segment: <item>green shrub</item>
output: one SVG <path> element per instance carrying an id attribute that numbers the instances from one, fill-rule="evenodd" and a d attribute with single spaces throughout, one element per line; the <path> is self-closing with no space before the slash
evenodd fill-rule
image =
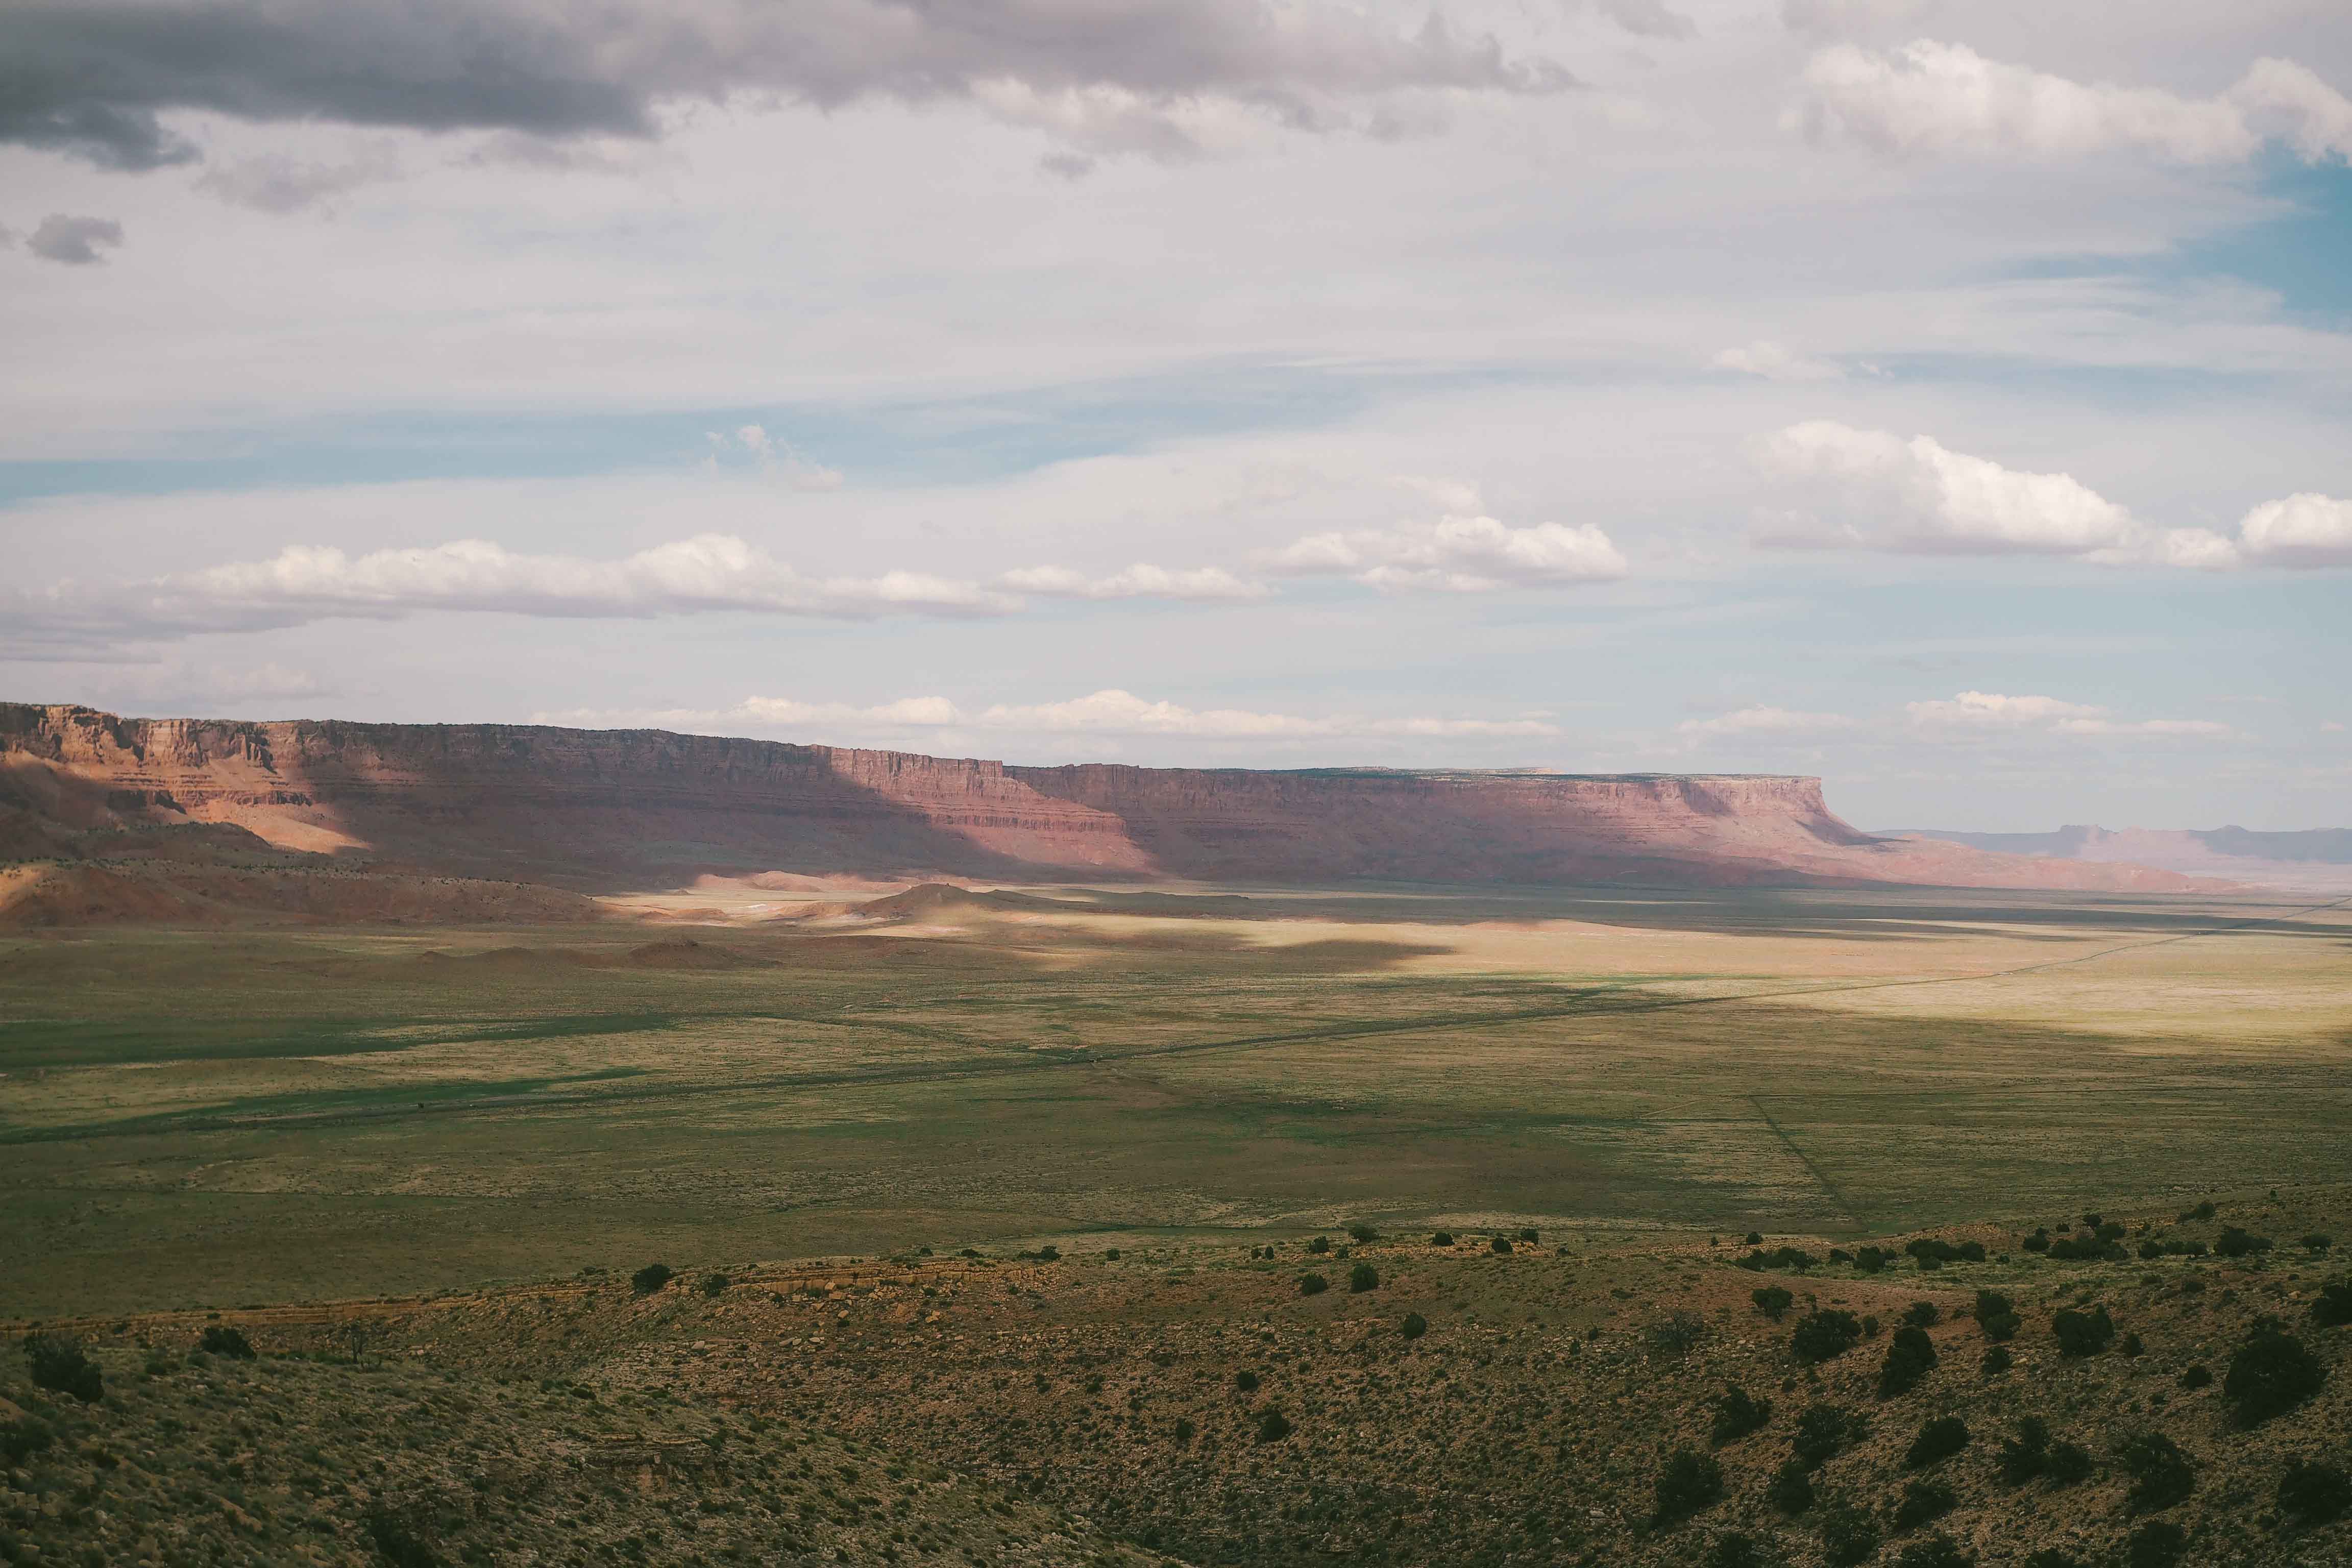
<path id="1" fill-rule="evenodd" d="M 1791 1458 L 1775 1470 L 1766 1489 L 1765 1496 L 1768 1503 L 1780 1512 L 1792 1517 L 1805 1512 L 1814 1501 L 1814 1490 L 1809 1468 L 1801 1458 Z"/>
<path id="2" fill-rule="evenodd" d="M 1414 1312 L 1406 1315 L 1400 1327 L 1400 1331 L 1406 1340 L 1415 1340 L 1425 1334 L 1429 1325 L 1422 1314 Z"/>
<path id="3" fill-rule="evenodd" d="M 2201 1202 L 2179 1216 L 2182 1221 L 2195 1220 L 2200 1222 L 2209 1221 L 2214 1218 L 2217 1213 L 2216 1206 L 2210 1200 Z"/>
<path id="4" fill-rule="evenodd" d="M 2340 1467 L 2315 1461 L 2295 1460 L 2289 1465 L 2279 1484 L 2276 1500 L 2281 1510 L 2306 1525 L 2324 1524 L 2336 1519 L 2352 1506 L 2352 1478 Z"/>
<path id="5" fill-rule="evenodd" d="M 2187 1390 L 2200 1390 L 2210 1386 L 2214 1380 L 2210 1369 L 2201 1363 L 2195 1363 L 2185 1369 L 2179 1378 L 2179 1386 Z"/>
<path id="6" fill-rule="evenodd" d="M 1293 1430 L 1292 1425 L 1279 1410 L 1269 1408 L 1262 1414 L 1256 1427 L 1257 1440 L 1262 1443 L 1277 1442 L 1286 1437 Z"/>
<path id="7" fill-rule="evenodd" d="M 1854 1568 L 1876 1553 L 1880 1543 L 1880 1532 L 1870 1518 L 1860 1510 L 1847 1506 L 1825 1511 L 1820 1528 L 1825 1561 L 1834 1568 Z"/>
<path id="8" fill-rule="evenodd" d="M 1451 1232 L 1439 1231 L 1433 1234 L 1432 1245 L 1441 1247 L 1451 1247 L 1454 1243 L 1454 1238 Z"/>
<path id="9" fill-rule="evenodd" d="M 2043 1475 L 2054 1486 L 2075 1485 L 2088 1479 L 2095 1468 L 2095 1462 L 2088 1449 L 2079 1444 L 2063 1440 L 2052 1443 L 2044 1461 Z"/>
<path id="10" fill-rule="evenodd" d="M 1539 1240 L 1539 1231 L 1533 1227 L 1522 1227 L 1517 1233 L 1517 1239 L 1522 1242 L 1533 1244 Z"/>
<path id="11" fill-rule="evenodd" d="M 2307 1252 L 2315 1257 L 2326 1252 L 2333 1247 L 2332 1235 L 2314 1232 L 2305 1234 L 2299 1238 L 2299 1243 Z"/>
<path id="12" fill-rule="evenodd" d="M 1940 1321 L 1940 1310 L 1933 1301 L 1916 1300 L 1908 1305 L 1903 1315 L 1903 1321 L 1906 1324 L 1921 1328 L 1933 1327 Z"/>
<path id="13" fill-rule="evenodd" d="M 1656 1479 L 1654 1521 L 1661 1527 L 1671 1527 L 1719 1502 L 1725 1493 L 1721 1467 L 1713 1458 L 1685 1447 L 1674 1453 Z"/>
<path id="14" fill-rule="evenodd" d="M 2223 1398 L 2231 1405 L 2241 1426 L 2252 1426 L 2294 1409 L 2315 1396 L 2326 1380 L 2326 1367 L 2273 1317 L 2259 1318 L 2234 1355 L 2223 1381 Z"/>
<path id="15" fill-rule="evenodd" d="M 1980 1373 L 1987 1377 L 1999 1375 L 2009 1371 L 2013 1363 L 2013 1356 L 2008 1345 L 1996 1343 L 1987 1347 L 1980 1361 Z"/>
<path id="16" fill-rule="evenodd" d="M 68 1395 L 83 1404 L 97 1404 L 104 1395 L 101 1370 L 85 1354 L 77 1340 L 62 1335 L 37 1333 L 28 1336 L 24 1346 L 30 1379 L 40 1389 Z"/>
<path id="17" fill-rule="evenodd" d="M 2035 1231 L 2021 1239 L 2021 1247 L 2029 1252 L 2046 1253 L 2053 1244 L 2051 1235 L 2046 1227 L 2038 1227 Z"/>
<path id="18" fill-rule="evenodd" d="M 2144 1433 L 2129 1437 L 2117 1447 L 2117 1459 L 2133 1481 L 2126 1498 L 2128 1506 L 2136 1512 L 2159 1512 L 2187 1500 L 2195 1488 L 2195 1468 L 2187 1456 L 2170 1437 L 2156 1433 Z"/>
<path id="19" fill-rule="evenodd" d="M 2187 1537 L 2185 1530 L 2178 1524 L 2163 1521 L 2148 1521 L 2142 1523 L 2126 1540 L 2125 1552 L 2126 1568 L 2172 1568 L 2181 1561 L 2186 1552 Z"/>
<path id="20" fill-rule="evenodd" d="M 1175 1442 L 1181 1446 L 1189 1444 L 1196 1435 L 1196 1429 L 1193 1422 L 1188 1418 L 1180 1418 L 1173 1424 L 1171 1434 Z"/>
<path id="21" fill-rule="evenodd" d="M 1244 1369 L 1235 1373 L 1234 1382 L 1236 1389 L 1244 1394 L 1255 1392 L 1260 1385 L 1260 1379 L 1254 1371 Z"/>
<path id="22" fill-rule="evenodd" d="M 1359 1223 L 1349 1226 L 1349 1233 L 1352 1239 L 1360 1244 L 1367 1244 L 1379 1240 L 1381 1234 L 1378 1229 L 1367 1224 Z"/>
<path id="23" fill-rule="evenodd" d="M 1331 1244 L 1328 1237 L 1318 1235 L 1307 1243 L 1307 1249 L 1310 1254 L 1322 1255 L 1329 1252 Z"/>
<path id="24" fill-rule="evenodd" d="M 46 1451 L 53 1446 L 55 1439 L 54 1428 L 38 1417 L 29 1415 L 0 1424 L 0 1462 L 9 1467 L 20 1466 L 31 1456 Z"/>
<path id="25" fill-rule="evenodd" d="M 1792 1436 L 1792 1448 L 1797 1459 L 1809 1469 L 1816 1468 L 1868 1436 L 1869 1421 L 1858 1413 L 1836 1405 L 1817 1404 L 1799 1414 Z"/>
<path id="26" fill-rule="evenodd" d="M 2013 1485 L 2021 1485 L 2042 1474 L 2047 1464 L 2050 1446 L 2050 1432 L 2047 1421 L 2040 1416 L 2028 1415 L 2021 1420 L 2013 1436 L 2004 1440 L 1997 1460 L 1997 1468 L 2002 1479 Z"/>
<path id="27" fill-rule="evenodd" d="M 389 1568 L 440 1568 L 441 1561 L 415 1524 L 380 1501 L 368 1509 L 362 1520 L 363 1531 Z"/>
<path id="28" fill-rule="evenodd" d="M 2313 1320 L 2322 1326 L 2340 1326 L 2352 1323 L 2352 1279 L 2329 1281 L 2322 1287 L 2310 1310 Z"/>
<path id="29" fill-rule="evenodd" d="M 1714 1413 L 1710 1431 L 1711 1441 L 1718 1447 L 1733 1443 L 1762 1428 L 1769 1421 L 1772 1407 L 1770 1401 L 1758 1400 L 1735 1385 L 1713 1401 Z"/>
<path id="30" fill-rule="evenodd" d="M 1705 1568 L 1766 1568 L 1769 1560 L 1763 1546 L 1745 1532 L 1732 1531 L 1717 1536 L 1712 1543 L 1704 1560 Z"/>
<path id="31" fill-rule="evenodd" d="M 1705 1338 L 1707 1331 L 1704 1320 L 1690 1311 L 1677 1311 L 1647 1326 L 1643 1330 L 1644 1345 L 1653 1357 L 1676 1359 L 1685 1354 Z"/>
<path id="32" fill-rule="evenodd" d="M 662 1263 L 652 1263 L 639 1269 L 631 1278 L 634 1291 L 640 1296 L 652 1294 L 663 1289 L 675 1276 L 674 1270 Z"/>
<path id="33" fill-rule="evenodd" d="M 1349 1273 L 1349 1289 L 1352 1293 L 1362 1293 L 1377 1289 L 1381 1282 L 1377 1269 L 1370 1263 L 1360 1262 L 1355 1265 Z"/>
<path id="34" fill-rule="evenodd" d="M 715 1298 L 721 1295 L 730 1287 L 731 1281 L 728 1275 L 714 1272 L 705 1276 L 700 1284 L 700 1291 L 706 1298 Z"/>
<path id="35" fill-rule="evenodd" d="M 2081 1358 L 2098 1354 L 2106 1350 L 2116 1336 L 2115 1325 L 2103 1303 L 2088 1312 L 2072 1309 L 2063 1310 L 2053 1315 L 2052 1327 L 2063 1357 Z"/>
<path id="36" fill-rule="evenodd" d="M 1986 1340 L 2000 1342 L 2012 1339 L 2021 1327 L 2021 1320 L 2010 1299 L 2002 1293 L 1979 1289 L 1977 1294 L 1972 1315 Z"/>
<path id="37" fill-rule="evenodd" d="M 1893 1522 L 1896 1531 L 1906 1531 L 1942 1517 L 1958 1505 L 1957 1494 L 1951 1487 L 1939 1481 L 1915 1479 L 1907 1482 L 1893 1513 Z"/>
<path id="38" fill-rule="evenodd" d="M 1895 1568 L 1974 1568 L 1977 1560 L 1973 1554 L 1966 1552 L 1947 1536 L 1937 1534 L 1909 1545 L 1898 1556 Z"/>
<path id="39" fill-rule="evenodd" d="M 1906 1451 L 1904 1462 L 1907 1468 L 1921 1468 L 1939 1462 L 1962 1451 L 1972 1439 L 1966 1423 L 1958 1415 L 1935 1418 L 1923 1425 Z"/>
<path id="40" fill-rule="evenodd" d="M 1875 1274 L 1884 1270 L 1893 1255 L 1875 1246 L 1865 1246 L 1858 1249 L 1853 1259 L 1857 1269 L 1865 1274 Z"/>
<path id="41" fill-rule="evenodd" d="M 1880 1373 L 1878 1393 L 1881 1398 L 1897 1397 L 1914 1388 L 1937 1365 L 1937 1353 L 1926 1331 L 1914 1324 L 1897 1328 L 1891 1339 Z"/>
<path id="42" fill-rule="evenodd" d="M 1489 1244 L 1490 1252 L 1498 1255 L 1507 1255 L 1513 1251 L 1512 1244 L 1508 1238 L 1498 1235 L 1491 1238 Z"/>
<path id="43" fill-rule="evenodd" d="M 1320 1273 L 1310 1272 L 1301 1277 L 1299 1282 L 1300 1293 L 1305 1296 L 1312 1296 L 1325 1292 L 1329 1287 L 1329 1280 Z"/>
<path id="44" fill-rule="evenodd" d="M 1751 1291 L 1751 1300 L 1757 1309 L 1771 1321 L 1778 1322 L 1795 1300 L 1793 1295 L 1786 1287 L 1769 1286 L 1759 1288 Z"/>
<path id="45" fill-rule="evenodd" d="M 1808 1314 L 1796 1324 L 1791 1339 L 1791 1352 L 1802 1363 L 1818 1363 L 1831 1360 L 1851 1349 L 1861 1336 L 1861 1327 L 1853 1313 L 1842 1310 L 1822 1309 Z"/>
<path id="46" fill-rule="evenodd" d="M 252 1361 L 257 1359 L 257 1352 L 247 1337 L 236 1328 L 218 1324 L 206 1327 L 202 1335 L 197 1348 L 201 1351 L 236 1360 Z"/>
<path id="47" fill-rule="evenodd" d="M 2230 1226 L 2224 1228 L 2212 1246 L 2215 1253 L 2221 1257 L 2234 1259 L 2270 1250 L 2274 1245 L 2271 1238 L 2248 1232 L 2238 1226 Z"/>
<path id="48" fill-rule="evenodd" d="M 1743 1244 L 1751 1247 L 1758 1247 L 1761 1245 L 1763 1237 L 1759 1232 L 1752 1231 L 1746 1235 Z"/>

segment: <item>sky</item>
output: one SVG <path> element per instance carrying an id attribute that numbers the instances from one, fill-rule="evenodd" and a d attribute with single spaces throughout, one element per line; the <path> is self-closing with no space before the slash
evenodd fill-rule
<path id="1" fill-rule="evenodd" d="M 2352 8 L 2330 0 L 14 0 L 0 27 L 0 697 L 147 715 L 636 726 L 1033 762 L 1812 773 L 1857 825 L 1974 829 L 2352 826 Z"/>

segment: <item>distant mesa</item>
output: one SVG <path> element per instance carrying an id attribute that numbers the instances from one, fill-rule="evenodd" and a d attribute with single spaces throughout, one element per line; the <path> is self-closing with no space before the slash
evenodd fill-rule
<path id="1" fill-rule="evenodd" d="M 2206 830 L 2109 829 L 2095 826 L 2072 825 L 2043 833 L 1984 833 L 1912 828 L 1887 830 L 1885 835 L 1946 842 L 1995 853 L 2104 864 L 2131 863 L 2195 876 L 2246 881 L 2289 890 L 2352 892 L 2352 828 L 2260 831 L 2232 826 Z"/>
<path id="2" fill-rule="evenodd" d="M 533 726 L 127 719 L 83 707 L 0 704 L 0 859 L 48 868 L 0 890 L 0 922 L 69 920 L 77 903 L 94 918 L 169 918 L 286 899 L 325 920 L 378 902 L 390 918 L 434 919 L 436 903 L 493 918 L 501 900 L 538 918 L 587 919 L 593 895 L 677 888 L 697 878 L 932 879 L 858 907 L 873 919 L 1030 907 L 1018 893 L 970 893 L 943 879 L 1327 886 L 1365 882 L 1503 886 L 1825 887 L 1900 884 L 2161 892 L 2212 889 L 2223 884 L 2110 858 L 2024 855 L 1944 838 L 1864 834 L 1831 813 L 1815 777 L 1327 769 L 1283 771 L 1085 765 L 1049 767 L 634 730 L 598 731 Z M 664 947 L 660 963 L 718 964 L 728 959 Z M 396 875 L 402 894 L 361 885 Z"/>

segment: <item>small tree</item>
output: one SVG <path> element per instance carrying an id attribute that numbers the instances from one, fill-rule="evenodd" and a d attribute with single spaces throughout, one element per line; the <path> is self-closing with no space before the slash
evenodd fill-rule
<path id="1" fill-rule="evenodd" d="M 1809 1469 L 1816 1468 L 1868 1435 L 1869 1422 L 1858 1413 L 1836 1405 L 1817 1404 L 1800 1413 L 1792 1437 L 1792 1448 L 1797 1459 Z"/>
<path id="2" fill-rule="evenodd" d="M 26 1340 L 24 1346 L 30 1379 L 37 1388 L 68 1395 L 83 1404 L 97 1404 L 104 1394 L 101 1369 L 85 1354 L 79 1342 L 68 1336 L 36 1332 Z"/>
<path id="3" fill-rule="evenodd" d="M 1980 1361 L 1980 1372 L 1987 1377 L 1998 1376 L 2009 1371 L 2013 1363 L 2013 1356 L 2008 1345 L 1996 1343 L 1987 1347 Z"/>
<path id="4" fill-rule="evenodd" d="M 2070 1309 L 2058 1311 L 2053 1317 L 2053 1328 L 2062 1356 L 2081 1359 L 2105 1352 L 2116 1337 L 2116 1328 L 2103 1303 L 2088 1312 Z"/>
<path id="5" fill-rule="evenodd" d="M 2220 1256 L 2234 1259 L 2270 1250 L 2274 1245 L 2271 1238 L 2248 1232 L 2239 1226 L 2229 1226 L 2224 1228 L 2214 1243 L 2214 1252 Z"/>
<path id="6" fill-rule="evenodd" d="M 1454 1245 L 1454 1238 L 1451 1232 L 1439 1231 L 1433 1234 L 1431 1245 L 1441 1247 L 1450 1247 Z"/>
<path id="7" fill-rule="evenodd" d="M 1670 1527 L 1719 1502 L 1725 1493 L 1721 1467 L 1713 1458 L 1685 1447 L 1674 1453 L 1655 1481 L 1655 1522 L 1661 1527 Z"/>
<path id="8" fill-rule="evenodd" d="M 1498 1235 L 1490 1239 L 1489 1247 L 1491 1252 L 1497 1255 L 1510 1254 L 1513 1250 L 1512 1243 L 1507 1237 Z"/>
<path id="9" fill-rule="evenodd" d="M 1794 1297 L 1787 1288 L 1779 1286 L 1767 1286 L 1751 1290 L 1751 1300 L 1757 1309 L 1769 1320 L 1776 1322 L 1780 1321 L 1793 1303 Z"/>
<path id="10" fill-rule="evenodd" d="M 1915 1300 L 1906 1309 L 1903 1315 L 1903 1321 L 1906 1324 L 1925 1329 L 1934 1326 L 1940 1321 L 1941 1314 L 1936 1303 L 1927 1300 Z"/>
<path id="11" fill-rule="evenodd" d="M 1299 1283 L 1301 1295 L 1311 1296 L 1322 1293 L 1329 1289 L 1329 1280 L 1319 1273 L 1310 1272 L 1301 1277 Z"/>
<path id="12" fill-rule="evenodd" d="M 1352 1293 L 1362 1293 L 1377 1289 L 1381 1282 L 1378 1271 L 1370 1263 L 1360 1262 L 1352 1268 L 1349 1277 L 1349 1289 Z"/>
<path id="13" fill-rule="evenodd" d="M 2004 1440 L 1997 1460 L 1998 1470 L 2003 1479 L 2013 1485 L 2021 1485 L 2042 1474 L 2048 1461 L 2051 1435 L 2047 1421 L 2039 1415 L 2029 1415 L 2020 1421 L 2014 1436 Z"/>
<path id="14" fill-rule="evenodd" d="M 1809 1468 L 1801 1459 L 1791 1458 L 1777 1468 L 1767 1487 L 1765 1496 L 1769 1504 L 1780 1512 L 1792 1517 L 1802 1513 L 1811 1507 L 1815 1494 Z"/>
<path id="15" fill-rule="evenodd" d="M 2043 1474 L 2053 1486 L 2075 1485 L 2088 1479 L 2095 1468 L 2095 1461 L 2087 1449 L 2078 1443 L 2062 1440 L 2052 1442 L 2045 1458 Z"/>
<path id="16" fill-rule="evenodd" d="M 2352 1507 L 2352 1479 L 2342 1468 L 2322 1462 L 2299 1459 L 2290 1463 L 2278 1486 L 2277 1499 L 2280 1509 L 2307 1526 L 2328 1523 Z"/>
<path id="17" fill-rule="evenodd" d="M 1878 1391 L 1880 1398 L 1898 1397 L 1916 1385 L 1937 1363 L 1937 1352 L 1925 1330 L 1908 1323 L 1894 1331 L 1881 1368 Z"/>
<path id="18" fill-rule="evenodd" d="M 1406 1340 L 1416 1340 L 1427 1333 L 1428 1322 L 1421 1313 L 1413 1312 L 1407 1314 L 1400 1326 L 1400 1332 Z"/>
<path id="19" fill-rule="evenodd" d="M 2242 1426 L 2252 1426 L 2294 1409 L 2315 1395 L 2326 1381 L 2326 1367 L 2273 1317 L 2259 1318 L 2232 1359 L 2223 1381 L 2223 1394 Z"/>
<path id="20" fill-rule="evenodd" d="M 2144 1522 L 2126 1539 L 2125 1555 L 2126 1568 L 2173 1568 L 2185 1555 L 2188 1536 L 2183 1527 L 2171 1521 L 2151 1520 Z"/>
<path id="21" fill-rule="evenodd" d="M 2352 1279 L 2324 1283 L 2310 1309 L 2312 1319 L 2321 1326 L 2341 1326 L 2352 1323 Z"/>
<path id="22" fill-rule="evenodd" d="M 1936 1418 L 1923 1424 L 1906 1452 L 1904 1462 L 1906 1468 L 1920 1468 L 1937 1463 L 1958 1453 L 1969 1444 L 1972 1436 L 1961 1417 L 1954 1415 Z"/>
<path id="23" fill-rule="evenodd" d="M 198 1350 L 235 1360 L 252 1361 L 257 1359 L 257 1352 L 247 1337 L 237 1329 L 225 1325 L 211 1325 L 206 1328 L 200 1338 Z"/>
<path id="24" fill-rule="evenodd" d="M 2126 1497 L 2127 1505 L 2136 1512 L 2158 1512 L 2187 1500 L 2195 1488 L 2195 1470 L 2188 1457 L 2170 1437 L 2156 1433 L 2144 1433 L 2128 1438 L 2117 1447 L 2117 1459 L 2133 1480 Z"/>
<path id="25" fill-rule="evenodd" d="M 731 1281 L 728 1275 L 714 1272 L 704 1276 L 700 1285 L 701 1293 L 708 1298 L 715 1298 L 720 1296 L 730 1287 Z"/>
<path id="26" fill-rule="evenodd" d="M 1255 1392 L 1260 1386 L 1260 1379 L 1254 1371 L 1244 1369 L 1236 1373 L 1234 1379 L 1236 1389 L 1244 1394 Z"/>
<path id="27" fill-rule="evenodd" d="M 1791 1351 L 1798 1360 L 1811 1364 L 1829 1361 L 1851 1349 L 1861 1336 L 1861 1325 L 1852 1313 L 1842 1310 L 1822 1309 L 1810 1313 L 1799 1321 L 1791 1336 Z"/>
<path id="28" fill-rule="evenodd" d="M 1738 1531 L 1729 1531 L 1717 1536 L 1711 1544 L 1704 1561 L 1705 1568 L 1768 1568 L 1769 1560 L 1764 1548 L 1750 1535 Z"/>
<path id="29" fill-rule="evenodd" d="M 1958 1496 L 1952 1488 L 1939 1481 L 1915 1479 L 1907 1483 L 1894 1512 L 1893 1522 L 1898 1532 L 1914 1529 L 1950 1512 L 1958 1504 Z"/>
<path id="30" fill-rule="evenodd" d="M 1831 1510 L 1823 1515 L 1820 1529 L 1825 1560 L 1834 1568 L 1854 1568 L 1876 1553 L 1881 1539 L 1879 1531 L 1867 1514 L 1848 1506 Z"/>
<path id="31" fill-rule="evenodd" d="M 1269 1408 L 1262 1414 L 1256 1427 L 1256 1439 L 1262 1443 L 1278 1442 L 1293 1432 L 1293 1426 L 1278 1409 Z"/>
<path id="32" fill-rule="evenodd" d="M 1320 1255 L 1328 1253 L 1331 1244 L 1328 1237 L 1319 1235 L 1310 1239 L 1307 1249 L 1310 1254 Z"/>
<path id="33" fill-rule="evenodd" d="M 1712 1402 L 1714 1413 L 1710 1432 L 1711 1441 L 1717 1447 L 1722 1447 L 1745 1437 L 1762 1428 L 1769 1421 L 1772 1407 L 1770 1401 L 1758 1400 L 1736 1386 L 1728 1388 Z"/>
<path id="34" fill-rule="evenodd" d="M 631 1282 L 635 1292 L 641 1296 L 653 1294 L 662 1289 L 675 1276 L 674 1270 L 665 1264 L 652 1263 L 637 1270 L 632 1277 Z"/>
<path id="35" fill-rule="evenodd" d="M 1972 1315 L 1986 1340 L 2000 1342 L 2012 1339 L 2021 1326 L 2021 1321 L 2010 1299 L 2002 1293 L 1979 1289 L 1977 1294 Z"/>
<path id="36" fill-rule="evenodd" d="M 1349 1233 L 1353 1240 L 1360 1244 L 1368 1244 L 1378 1240 L 1381 1234 L 1378 1229 L 1367 1224 L 1358 1223 L 1349 1226 Z"/>

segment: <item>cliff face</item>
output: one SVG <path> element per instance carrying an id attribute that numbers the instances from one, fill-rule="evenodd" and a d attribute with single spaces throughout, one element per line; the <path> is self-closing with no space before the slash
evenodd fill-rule
<path id="1" fill-rule="evenodd" d="M 2151 889 L 2189 883 L 2139 868 L 1987 854 L 1950 844 L 1872 838 L 1832 816 L 1814 778 L 1776 777 L 1009 767 L 991 762 L 635 731 L 591 731 L 532 726 L 142 721 L 78 708 L 0 704 L 0 857 L 47 855 L 76 831 L 191 823 L 232 824 L 278 847 L 456 872 L 614 886 L 679 881 L 700 871 L 942 872 L 1013 878 L 1073 874 L 1306 881 L 1378 879 L 1507 883 L 1615 881 L 1687 885 L 1891 882 Z"/>

